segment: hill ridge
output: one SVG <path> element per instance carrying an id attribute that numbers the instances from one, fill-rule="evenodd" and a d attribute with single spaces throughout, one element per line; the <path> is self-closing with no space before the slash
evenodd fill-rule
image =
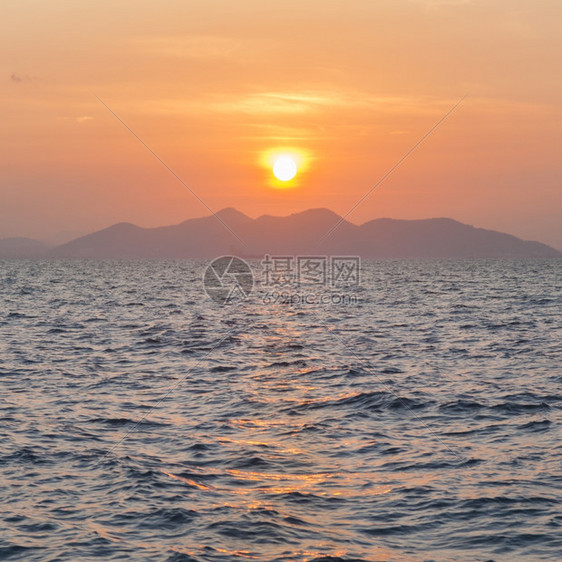
<path id="1" fill-rule="evenodd" d="M 541 242 L 523 240 L 510 234 L 468 225 L 451 218 L 406 219 L 378 218 L 357 225 L 345 220 L 328 208 L 314 208 L 284 216 L 262 215 L 253 219 L 234 208 L 227 207 L 217 213 L 219 219 L 213 215 L 187 220 L 175 225 L 146 228 L 126 222 L 118 223 L 52 248 L 28 242 L 23 255 L 59 258 L 174 258 L 211 258 L 227 254 L 250 255 L 320 255 L 324 254 L 358 255 L 364 258 L 554 258 L 562 256 L 561 252 Z M 18 257 L 17 243 L 0 239 L 0 257 Z M 324 235 L 339 223 L 338 227 L 328 237 Z M 228 230 L 233 230 L 243 243 Z"/>

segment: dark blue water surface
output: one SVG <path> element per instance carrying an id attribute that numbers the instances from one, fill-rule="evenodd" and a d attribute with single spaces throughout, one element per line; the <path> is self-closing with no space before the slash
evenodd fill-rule
<path id="1" fill-rule="evenodd" d="M 204 262 L 0 261 L 0 559 L 41 560 L 284 561 L 562 559 L 562 480 L 561 261 L 472 261 L 385 261 L 364 263 L 357 304 L 295 305 L 264 301 L 259 290 L 241 304 L 222 307 L 208 299 L 201 286 Z"/>

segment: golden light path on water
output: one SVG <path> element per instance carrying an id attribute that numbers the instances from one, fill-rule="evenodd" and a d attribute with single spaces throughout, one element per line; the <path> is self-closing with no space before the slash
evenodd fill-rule
<path id="1" fill-rule="evenodd" d="M 545 275 L 559 271 L 555 262 L 377 262 L 366 264 L 360 302 L 355 307 L 259 305 L 257 299 L 226 308 L 211 304 L 196 291 L 205 263 L 199 262 L 86 262 L 8 263 L 0 291 L 7 313 L 0 323 L 5 443 L 0 458 L 0 487 L 11 491 L 0 499 L 4 527 L 1 547 L 12 553 L 25 545 L 27 557 L 67 560 L 117 556 L 148 560 L 183 555 L 199 561 L 256 560 L 291 562 L 336 557 L 346 560 L 459 560 L 468 550 L 472 558 L 548 558 L 557 547 L 547 523 L 556 515 L 558 488 L 552 477 L 560 463 L 557 427 L 562 420 L 558 377 L 551 371 L 561 337 L 556 308 L 559 297 Z"/>

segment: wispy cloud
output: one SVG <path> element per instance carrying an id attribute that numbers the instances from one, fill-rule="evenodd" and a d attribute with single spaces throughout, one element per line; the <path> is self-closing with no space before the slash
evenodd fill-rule
<path id="1" fill-rule="evenodd" d="M 409 0 L 414 3 L 421 4 L 431 7 L 449 6 L 462 5 L 472 4 L 474 0 Z"/>
<path id="2" fill-rule="evenodd" d="M 345 105 L 345 100 L 334 94 L 323 92 L 264 92 L 241 96 L 228 96 L 228 98 L 209 102 L 210 109 L 221 112 L 234 112 L 252 114 L 299 114 L 311 112 L 327 106 L 340 106 Z"/>
<path id="3" fill-rule="evenodd" d="M 222 112 L 236 112 L 256 115 L 265 114 L 298 114 L 319 112 L 331 109 L 370 109 L 374 111 L 413 111 L 417 113 L 421 111 L 435 111 L 437 106 L 448 103 L 448 100 L 427 99 L 418 97 L 375 96 L 363 92 L 343 91 L 337 93 L 329 91 L 305 91 L 301 92 L 265 92 L 246 95 L 237 97 L 233 96 L 223 99 L 209 101 L 208 106 L 211 110 Z"/>
<path id="4" fill-rule="evenodd" d="M 242 42 L 225 37 L 209 35 L 188 35 L 186 36 L 156 37 L 149 37 L 135 38 L 130 41 L 131 48 L 136 51 L 143 51 L 148 54 L 178 58 L 205 59 L 222 59 L 226 58 L 237 57 L 246 52 L 246 49 Z"/>
<path id="5" fill-rule="evenodd" d="M 57 118 L 61 121 L 64 121 L 76 123 L 80 124 L 85 123 L 94 119 L 94 116 L 84 115 L 82 116 L 72 117 L 66 116 Z"/>
<path id="6" fill-rule="evenodd" d="M 15 83 L 18 84 L 25 82 L 37 80 L 37 77 L 33 76 L 19 74 L 13 71 L 10 77 L 10 80 Z"/>
<path id="7" fill-rule="evenodd" d="M 371 115 L 398 114 L 407 115 L 438 115 L 455 100 L 426 96 L 378 96 L 371 93 L 352 90 L 331 91 L 322 89 L 304 89 L 302 90 L 271 91 L 231 94 L 219 94 L 215 93 L 191 98 L 168 98 L 127 100 L 128 109 L 145 115 L 149 114 L 168 117 L 218 114 L 226 114 L 230 116 L 243 115 L 258 118 L 272 118 L 276 117 L 323 116 L 333 111 L 343 111 L 345 115 L 351 116 L 366 110 Z"/>

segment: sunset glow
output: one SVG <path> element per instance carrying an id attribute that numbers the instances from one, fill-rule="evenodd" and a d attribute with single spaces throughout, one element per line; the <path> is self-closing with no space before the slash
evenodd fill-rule
<path id="1" fill-rule="evenodd" d="M 560 376 L 562 329 L 562 157 L 561 0 L 159 0 L 9 0 L 2 2 L 0 45 L 0 362 L 2 560 L 111 560 L 216 562 L 458 560 L 562 560 L 560 467 L 562 463 Z"/>
<path id="2" fill-rule="evenodd" d="M 0 59 L 5 70 L 1 84 L 3 133 L 0 147 L 6 159 L 0 170 L 0 236 L 50 237 L 89 232 L 124 220 L 142 226 L 166 225 L 209 214 L 96 99 L 97 95 L 214 210 L 232 206 L 252 217 L 275 212 L 279 216 L 323 206 L 343 216 L 461 97 L 468 95 L 460 107 L 349 217 L 355 224 L 378 217 L 416 219 L 442 216 L 562 247 L 559 213 L 562 204 L 560 146 L 561 89 L 557 69 L 562 40 L 558 27 L 561 6 L 544 0 L 519 4 L 501 0 L 489 4 L 470 0 L 381 2 L 355 0 L 345 5 L 314 0 L 304 3 L 268 2 L 266 7 L 251 0 L 217 0 L 211 4 L 168 0 L 161 5 L 123 0 L 115 11 L 107 3 L 88 0 L 78 3 L 25 1 L 4 6 Z M 299 172 L 289 181 L 280 181 L 271 173 L 276 158 L 284 154 L 294 159 Z"/>

